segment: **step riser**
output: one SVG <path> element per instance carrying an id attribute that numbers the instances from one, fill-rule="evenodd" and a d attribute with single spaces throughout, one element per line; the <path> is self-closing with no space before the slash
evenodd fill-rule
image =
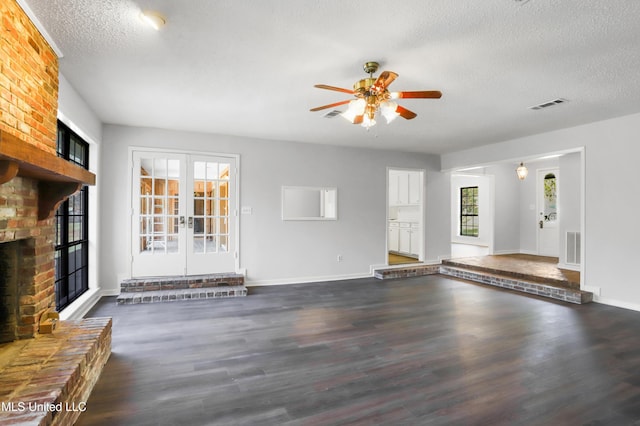
<path id="1" fill-rule="evenodd" d="M 446 267 L 443 266 L 439 268 L 441 274 L 494 286 L 558 300 L 576 304 L 582 304 L 592 302 L 593 297 L 591 293 L 577 290 L 548 286 L 542 284 L 523 281 L 514 279 L 493 276 L 479 272 Z"/>
<path id="2" fill-rule="evenodd" d="M 171 290 L 180 290 L 204 288 L 231 287 L 244 285 L 244 276 L 237 274 L 211 274 L 213 275 L 201 276 L 171 277 L 159 277 L 149 278 L 129 279 L 122 281 L 120 285 L 121 293 L 143 292 Z"/>
<path id="3" fill-rule="evenodd" d="M 546 278 L 538 280 L 537 278 L 522 273 L 512 272 L 513 271 L 507 272 L 477 265 L 471 265 L 450 260 L 446 260 L 442 262 L 442 267 L 451 267 L 474 271 L 481 273 L 508 275 L 516 279 L 521 279 L 539 282 L 542 284 L 547 284 L 551 285 L 571 288 L 575 290 L 580 290 L 580 284 L 571 282 L 564 280 L 559 280 L 551 278 Z"/>
<path id="4" fill-rule="evenodd" d="M 392 269 L 376 270 L 374 273 L 374 277 L 378 279 L 389 279 L 404 278 L 437 274 L 439 273 L 439 265 L 431 265 L 429 266 L 424 266 L 408 268 L 400 268 Z"/>
<path id="5" fill-rule="evenodd" d="M 224 287 L 200 289 L 151 291 L 143 292 L 129 292 L 121 293 L 117 300 L 117 304 L 121 305 L 128 304 L 142 304 L 194 300 L 242 297 L 247 296 L 247 289 L 243 286 L 234 286 L 232 287 Z"/>

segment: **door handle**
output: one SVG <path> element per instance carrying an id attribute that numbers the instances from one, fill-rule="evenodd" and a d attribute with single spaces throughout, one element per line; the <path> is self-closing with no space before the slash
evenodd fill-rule
<path id="1" fill-rule="evenodd" d="M 540 220 L 539 223 L 539 228 L 542 229 L 544 228 L 544 224 L 543 220 Z"/>
<path id="2" fill-rule="evenodd" d="M 189 217 L 188 220 L 188 228 L 193 228 L 193 217 Z"/>
<path id="3" fill-rule="evenodd" d="M 179 220 L 179 224 L 181 228 L 184 228 L 185 224 L 185 218 L 184 216 L 180 216 Z"/>

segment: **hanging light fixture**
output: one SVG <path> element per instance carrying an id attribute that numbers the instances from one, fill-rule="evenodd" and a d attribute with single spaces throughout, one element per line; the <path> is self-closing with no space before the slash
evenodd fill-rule
<path id="1" fill-rule="evenodd" d="M 522 161 L 519 166 L 518 168 L 517 166 L 516 172 L 519 179 L 520 180 L 525 180 L 528 174 L 528 170 L 526 166 L 525 167 Z"/>

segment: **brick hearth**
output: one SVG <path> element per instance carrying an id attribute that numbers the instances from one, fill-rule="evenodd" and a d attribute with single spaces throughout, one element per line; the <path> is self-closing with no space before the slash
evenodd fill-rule
<path id="1" fill-rule="evenodd" d="M 75 321 L 63 321 L 54 334 L 41 335 L 36 338 L 10 344 L 15 347 L 0 357 L 0 424 L 70 425 L 75 422 L 83 410 L 89 409 L 86 402 L 111 352 L 111 318 L 94 318 Z"/>

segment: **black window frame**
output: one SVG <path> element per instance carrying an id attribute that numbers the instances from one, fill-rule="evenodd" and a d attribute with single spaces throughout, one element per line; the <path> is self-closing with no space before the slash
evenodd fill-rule
<path id="1" fill-rule="evenodd" d="M 469 187 L 460 187 L 460 215 L 459 219 L 460 227 L 459 231 L 460 236 L 471 237 L 479 237 L 479 219 L 478 196 L 479 193 L 478 186 L 471 186 Z"/>
<path id="2" fill-rule="evenodd" d="M 85 184 L 79 192 L 73 195 L 63 202 L 56 211 L 55 220 L 55 288 L 56 310 L 60 312 L 89 289 L 88 280 L 89 271 L 88 250 L 89 246 L 88 231 L 88 188 Z M 58 121 L 57 142 L 57 150 L 58 156 L 87 169 L 89 168 L 89 144 L 62 122 Z"/>

